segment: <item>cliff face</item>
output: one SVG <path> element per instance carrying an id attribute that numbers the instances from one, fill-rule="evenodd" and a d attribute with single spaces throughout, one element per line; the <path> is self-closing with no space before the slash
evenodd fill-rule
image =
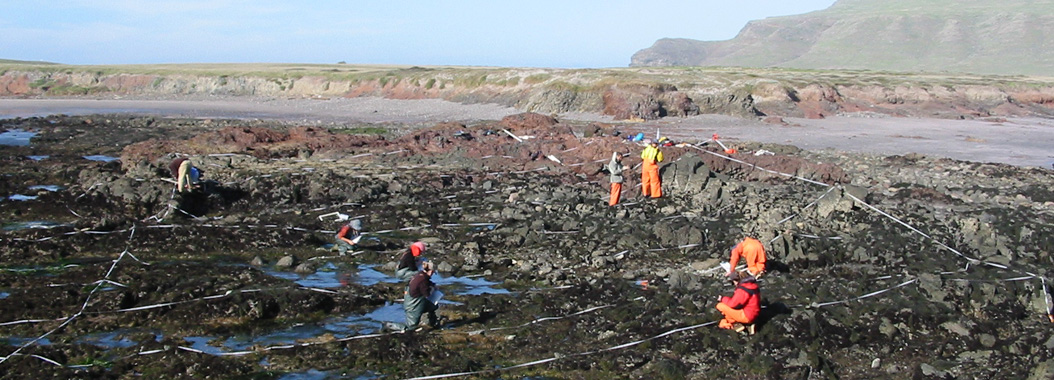
<path id="1" fill-rule="evenodd" d="M 921 3 L 901 0 L 840 0 L 828 9 L 801 15 L 771 18 L 749 22 L 735 38 L 725 41 L 702 41 L 683 39 L 663 39 L 633 55 L 630 66 L 717 66 L 778 67 L 816 69 L 853 69 L 1000 74 L 1050 75 L 1054 70 L 1054 41 L 1046 37 L 1054 33 L 1054 0 L 1027 1 L 935 0 Z"/>
<path id="2" fill-rule="evenodd" d="M 593 112 L 612 116 L 618 120 L 689 116 L 700 114 L 721 114 L 744 117 L 780 116 L 818 118 L 848 114 L 873 114 L 920 117 L 965 118 L 996 116 L 1054 116 L 1054 84 L 1040 79 L 1015 83 L 974 78 L 921 76 L 906 79 L 896 75 L 874 74 L 855 76 L 851 73 L 833 72 L 820 74 L 782 71 L 752 72 L 647 69 L 645 73 L 628 69 L 608 71 L 585 71 L 500 69 L 486 72 L 438 70 L 398 78 L 393 72 L 362 78 L 333 79 L 321 75 L 283 78 L 271 78 L 248 75 L 212 75 L 106 74 L 89 70 L 72 71 L 9 70 L 0 75 L 0 96 L 93 96 L 114 95 L 152 97 L 215 96 L 238 96 L 323 98 L 373 96 L 395 99 L 441 99 L 463 103 L 493 103 L 546 114 L 569 112 Z"/>

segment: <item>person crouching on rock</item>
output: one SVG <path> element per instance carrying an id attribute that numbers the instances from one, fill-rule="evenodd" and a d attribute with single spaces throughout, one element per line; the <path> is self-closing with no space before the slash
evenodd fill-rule
<path id="1" fill-rule="evenodd" d="M 612 154 L 611 161 L 608 163 L 607 168 L 610 174 L 610 178 L 611 188 L 610 193 L 609 206 L 614 206 L 618 204 L 624 179 L 622 173 L 624 167 L 622 163 L 622 156 L 617 152 Z"/>
<path id="2" fill-rule="evenodd" d="M 749 274 L 757 280 L 765 273 L 767 257 L 762 243 L 758 240 L 750 237 L 746 237 L 732 249 L 729 264 L 729 276 L 734 272 L 740 258 L 743 257 Z"/>
<path id="3" fill-rule="evenodd" d="M 718 326 L 723 329 L 735 329 L 738 333 L 749 325 L 750 333 L 754 333 L 754 322 L 760 312 L 760 290 L 755 278 L 746 273 L 734 272 L 727 277 L 736 287 L 732 297 L 719 296 L 719 302 L 715 307 L 722 313 L 723 317 Z"/>
<path id="4" fill-rule="evenodd" d="M 412 244 L 408 250 L 401 256 L 395 275 L 400 281 L 405 281 L 411 279 L 418 270 L 418 261 L 427 249 L 425 243 L 419 241 Z"/>
<path id="5" fill-rule="evenodd" d="M 437 327 L 439 322 L 436 312 L 439 306 L 430 299 L 436 289 L 436 285 L 430 279 L 434 271 L 432 262 L 422 262 L 420 271 L 411 279 L 404 297 L 404 308 L 406 315 L 406 321 L 404 329 L 412 329 L 417 327 L 420 322 L 421 314 L 427 314 L 429 326 L 433 327 Z"/>
<path id="6" fill-rule="evenodd" d="M 362 222 L 358 219 L 353 219 L 342 227 L 339 231 L 336 236 L 335 244 L 340 255 L 342 256 L 346 254 L 349 250 L 353 250 L 355 245 L 360 241 L 361 237 Z"/>

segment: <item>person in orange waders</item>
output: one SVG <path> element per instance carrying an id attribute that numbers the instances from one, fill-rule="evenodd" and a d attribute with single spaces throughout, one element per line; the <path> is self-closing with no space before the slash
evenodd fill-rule
<path id="1" fill-rule="evenodd" d="M 658 163 L 663 162 L 663 154 L 658 148 L 658 144 L 654 141 L 648 140 L 648 146 L 642 151 L 641 156 L 643 162 L 642 169 L 642 195 L 654 198 L 658 198 L 662 196 L 661 185 L 660 181 Z"/>
<path id="2" fill-rule="evenodd" d="M 754 322 L 760 312 L 760 290 L 755 278 L 745 273 L 733 272 L 728 278 L 736 287 L 732 297 L 719 296 L 719 302 L 715 307 L 722 313 L 723 317 L 719 322 L 719 327 L 723 329 L 734 329 L 738 332 L 748 329 L 749 334 L 754 334 Z"/>
<path id="3" fill-rule="evenodd" d="M 621 154 L 615 152 L 612 156 L 611 161 L 608 163 L 607 168 L 610 174 L 610 178 L 611 188 L 610 193 L 609 206 L 614 206 L 618 204 L 624 179 L 622 173 L 624 167 L 621 162 L 622 158 Z"/>
<path id="4" fill-rule="evenodd" d="M 749 274 L 756 279 L 761 277 L 765 272 L 767 258 L 766 257 L 765 250 L 762 243 L 758 240 L 750 237 L 746 237 L 738 244 L 731 251 L 730 265 L 728 274 L 730 275 L 734 272 L 740 258 L 743 257 Z"/>

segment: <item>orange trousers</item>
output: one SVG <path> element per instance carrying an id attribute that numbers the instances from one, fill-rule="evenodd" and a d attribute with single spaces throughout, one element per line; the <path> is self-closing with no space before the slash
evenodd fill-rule
<path id="1" fill-rule="evenodd" d="M 619 201 L 622 188 L 622 183 L 611 183 L 611 189 L 610 193 L 609 206 L 613 206 L 617 205 Z"/>
<path id="2" fill-rule="evenodd" d="M 662 196 L 658 164 L 645 162 L 642 167 L 642 195 L 646 196 L 650 196 L 653 198 L 658 198 Z"/>
<path id="3" fill-rule="evenodd" d="M 718 303 L 716 307 L 723 315 L 724 317 L 719 323 L 719 327 L 725 329 L 732 329 L 734 323 L 739 323 L 748 324 L 754 322 L 747 318 L 744 310 L 741 309 L 737 310 L 723 303 Z"/>

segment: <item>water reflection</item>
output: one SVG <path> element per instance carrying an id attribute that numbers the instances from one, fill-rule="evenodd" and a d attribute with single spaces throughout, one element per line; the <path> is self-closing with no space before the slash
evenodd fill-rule
<path id="1" fill-rule="evenodd" d="M 101 155 L 91 155 L 87 156 L 83 156 L 83 158 L 93 161 L 108 162 L 116 161 L 120 159 L 118 158 L 109 156 Z"/>
<path id="2" fill-rule="evenodd" d="M 9 196 L 8 199 L 14 201 L 22 201 L 35 200 L 39 197 L 35 196 L 31 196 L 19 194 L 16 194 Z"/>
<path id="3" fill-rule="evenodd" d="M 32 338 L 18 337 L 1 337 L 0 341 L 7 345 L 12 346 L 22 346 L 36 339 L 36 337 Z M 48 338 L 42 338 L 33 343 L 36 345 L 46 346 L 52 344 Z"/>
<path id="4" fill-rule="evenodd" d="M 217 355 L 223 353 L 224 351 L 221 347 L 217 347 L 211 345 L 208 343 L 217 339 L 215 337 L 203 336 L 197 337 L 183 337 L 184 340 L 191 343 L 190 347 L 208 354 Z"/>
<path id="5" fill-rule="evenodd" d="M 49 229 L 59 227 L 68 226 L 70 225 L 49 221 L 27 221 L 23 222 L 11 222 L 3 224 L 2 230 L 7 231 L 14 231 L 26 229 Z"/>
<path id="6" fill-rule="evenodd" d="M 193 348 L 209 353 L 216 353 L 220 350 L 245 351 L 258 347 L 281 346 L 300 342 L 321 341 L 328 339 L 341 339 L 380 332 L 386 323 L 400 323 L 405 321 L 405 313 L 401 300 L 393 300 L 365 314 L 357 314 L 335 317 L 316 323 L 304 323 L 260 335 L 241 335 L 231 337 L 218 343 L 222 348 L 205 344 L 215 339 L 210 337 L 199 337 L 187 338 L 187 341 L 196 344 Z M 300 274 L 270 270 L 264 270 L 268 274 L 293 281 L 302 286 L 318 288 L 336 288 L 353 283 L 364 286 L 369 286 L 381 283 L 402 283 L 394 275 L 381 272 L 375 269 L 377 265 L 363 264 L 353 269 L 344 269 L 330 262 L 312 274 Z M 486 280 L 482 278 L 446 276 L 436 273 L 432 278 L 444 293 L 461 295 L 508 294 L 507 290 L 493 287 L 501 283 Z M 441 300 L 442 305 L 458 305 L 458 302 Z"/>
<path id="7" fill-rule="evenodd" d="M 346 286 L 348 280 L 342 278 L 336 267 L 332 262 L 329 262 L 315 272 L 310 274 L 300 274 L 292 272 L 265 270 L 265 273 L 280 278 L 293 281 L 299 285 L 314 288 L 336 288 Z"/>
<path id="8" fill-rule="evenodd" d="M 61 190 L 64 188 L 63 187 L 56 185 L 35 185 L 33 186 L 29 186 L 28 189 L 31 190 L 44 190 L 52 192 L 56 192 Z"/>
<path id="9" fill-rule="evenodd" d="M 243 351 L 250 350 L 254 347 L 265 347 L 286 345 L 318 339 L 320 341 L 330 336 L 334 339 L 340 339 L 379 332 L 384 322 L 401 322 L 405 320 L 405 313 L 401 304 L 395 303 L 389 303 L 363 315 L 352 315 L 327 319 L 318 323 L 302 324 L 260 335 L 251 336 L 241 335 L 231 337 L 222 342 L 222 349 L 214 346 L 208 346 L 210 351 L 198 346 L 192 347 L 210 353 L 222 352 L 216 350 Z M 185 340 L 202 344 L 216 339 L 208 337 L 192 337 Z"/>
<path id="10" fill-rule="evenodd" d="M 13 146 L 26 146 L 30 145 L 30 139 L 38 134 L 37 132 L 26 131 L 21 129 L 11 129 L 0 134 L 0 145 Z"/>
<path id="11" fill-rule="evenodd" d="M 135 346 L 139 343 L 128 337 L 133 334 L 141 333 L 140 331 L 130 330 L 118 330 L 113 332 L 95 333 L 86 335 L 81 337 L 76 340 L 77 343 L 89 344 L 106 349 L 125 348 Z M 148 333 L 154 336 L 154 341 L 159 341 L 160 333 Z"/>
<path id="12" fill-rule="evenodd" d="M 300 274 L 289 272 L 265 270 L 267 274 L 292 281 L 302 286 L 316 288 L 338 288 L 353 283 L 364 286 L 370 286 L 380 283 L 398 283 L 402 282 L 392 274 L 384 273 L 377 270 L 375 264 L 361 264 L 354 270 L 341 270 L 333 262 L 328 262 L 313 274 Z M 444 293 L 460 295 L 509 294 L 509 290 L 493 287 L 501 283 L 486 280 L 481 277 L 467 277 L 445 276 L 437 271 L 432 277 L 432 281 L 436 283 Z"/>

